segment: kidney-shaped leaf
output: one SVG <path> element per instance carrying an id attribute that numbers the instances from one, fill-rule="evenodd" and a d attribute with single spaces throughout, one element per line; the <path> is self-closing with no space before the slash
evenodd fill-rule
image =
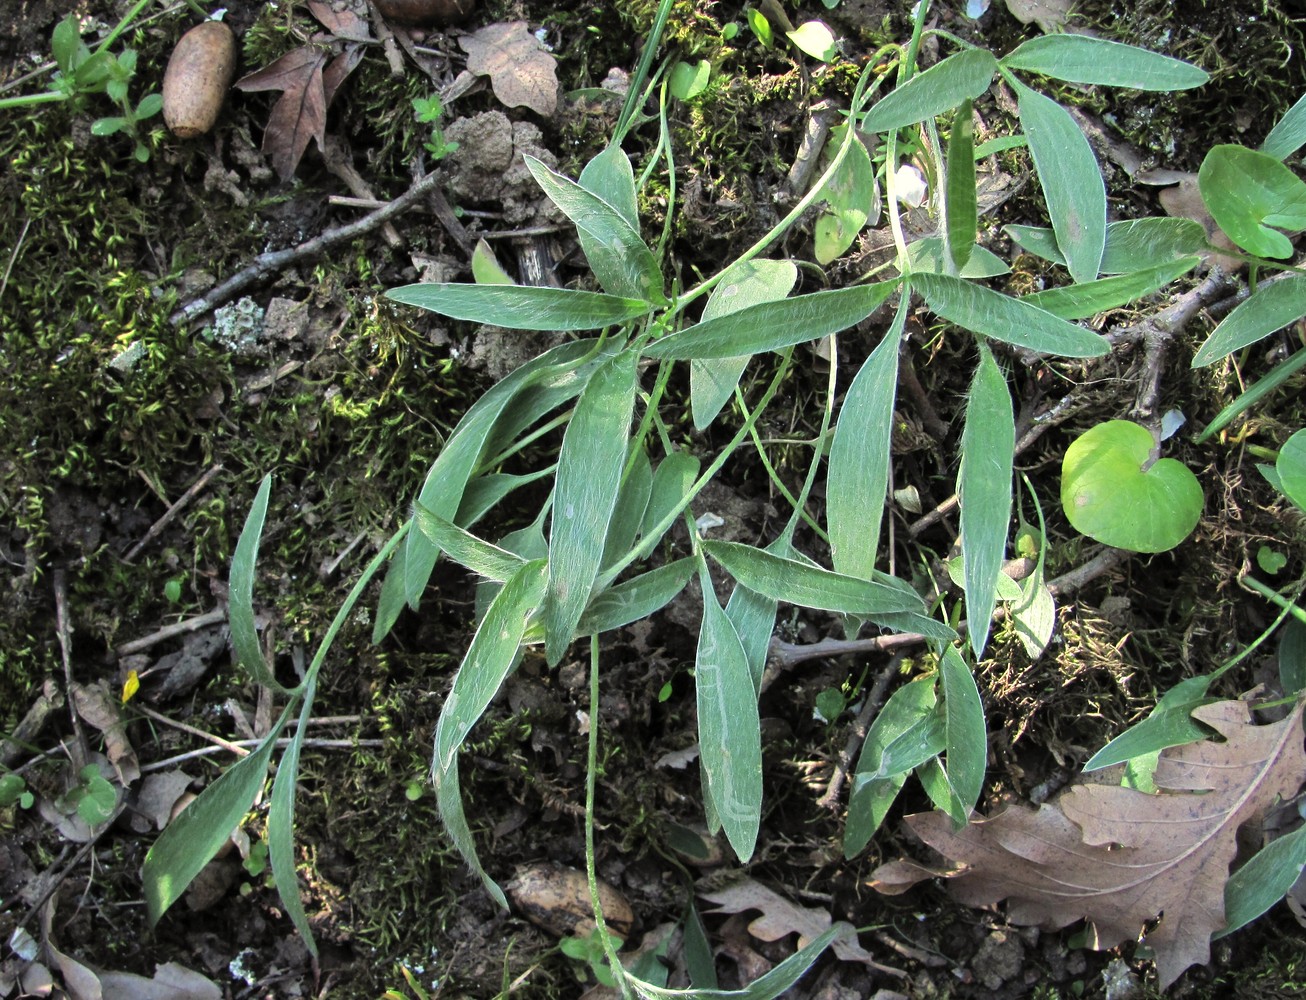
<path id="1" fill-rule="evenodd" d="M 1280 450 L 1276 465 L 1283 492 L 1300 508 L 1306 511 L 1306 430 L 1299 430 L 1288 439 Z"/>
<path id="2" fill-rule="evenodd" d="M 1203 506 L 1203 492 L 1194 474 L 1177 459 L 1151 460 L 1156 444 L 1149 430 L 1130 421 L 1114 420 L 1097 425 L 1082 435 L 1067 449 L 1062 468 L 1061 503 L 1073 528 L 1103 544 L 1138 552 L 1161 552 L 1176 547 L 1195 528 Z"/>
<path id="3" fill-rule="evenodd" d="M 1024 42 L 1000 61 L 1005 68 L 1030 71 L 1068 82 L 1123 87 L 1139 90 L 1160 91 L 1182 90 L 1202 85 L 1210 78 L 1206 72 L 1189 63 L 1133 46 L 1080 34 L 1047 34 Z"/>
<path id="4" fill-rule="evenodd" d="M 1275 157 L 1237 145 L 1226 144 L 1213 147 L 1207 154 L 1199 170 L 1198 181 L 1202 198 L 1216 223 L 1236 243 L 1245 250 L 1258 256 L 1283 259 L 1292 255 L 1292 242 L 1274 227 L 1285 229 L 1306 229 L 1306 184 Z"/>

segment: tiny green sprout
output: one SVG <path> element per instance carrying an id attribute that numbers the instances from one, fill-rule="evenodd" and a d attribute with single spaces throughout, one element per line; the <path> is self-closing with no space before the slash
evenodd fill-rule
<path id="1" fill-rule="evenodd" d="M 769 21 L 760 11 L 750 8 L 747 12 L 748 24 L 753 33 L 764 46 L 768 48 L 774 47 L 774 34 Z"/>
<path id="2" fill-rule="evenodd" d="M 446 141 L 438 123 L 444 113 L 443 103 L 437 94 L 424 98 L 412 98 L 412 105 L 418 122 L 432 125 L 431 139 L 424 143 L 424 147 L 437 162 L 447 156 L 458 148 L 458 143 Z"/>
<path id="3" fill-rule="evenodd" d="M 85 766 L 80 773 L 80 782 L 65 795 L 62 801 L 62 806 L 76 811 L 82 820 L 92 827 L 102 824 L 110 818 L 117 803 L 117 792 L 113 785 L 103 777 L 97 765 L 92 763 Z"/>
<path id="4" fill-rule="evenodd" d="M 736 22 L 730 22 L 723 27 L 721 33 L 722 40 L 728 42 L 733 40 L 738 34 L 740 30 L 740 25 Z"/>
<path id="5" fill-rule="evenodd" d="M 588 965 L 595 978 L 601 985 L 613 988 L 617 985 L 607 964 L 606 954 L 601 933 L 596 927 L 588 935 L 563 938 L 559 946 L 563 954 L 574 961 Z M 608 931 L 607 936 L 614 950 L 619 949 L 625 941 Z"/>
<path id="6" fill-rule="evenodd" d="M 164 586 L 164 596 L 167 601 L 174 604 L 180 601 L 182 594 L 182 581 L 180 577 L 173 577 L 166 582 Z"/>
<path id="7" fill-rule="evenodd" d="M 0 808 L 7 808 L 16 804 L 25 809 L 29 809 L 34 803 L 33 793 L 29 790 L 23 777 L 15 772 L 9 772 L 0 777 Z"/>
<path id="8" fill-rule="evenodd" d="M 1280 552 L 1266 545 L 1262 545 L 1257 549 L 1256 558 L 1258 567 L 1264 572 L 1270 575 L 1276 575 L 1287 563 L 1287 557 Z"/>
<path id="9" fill-rule="evenodd" d="M 657 696 L 659 703 L 664 703 L 669 700 L 673 692 L 673 686 L 671 681 L 666 681 L 660 689 Z"/>
<path id="10" fill-rule="evenodd" d="M 843 692 L 836 688 L 826 688 L 816 696 L 814 708 L 814 715 L 817 721 L 827 725 L 836 721 L 846 708 L 847 702 Z"/>
<path id="11" fill-rule="evenodd" d="M 424 795 L 424 784 L 417 779 L 412 779 L 406 785 L 404 794 L 408 801 L 417 801 Z"/>
<path id="12" fill-rule="evenodd" d="M 259 840 L 250 845 L 249 852 L 243 862 L 243 868 L 252 878 L 259 878 L 268 868 L 268 846 L 266 840 Z"/>

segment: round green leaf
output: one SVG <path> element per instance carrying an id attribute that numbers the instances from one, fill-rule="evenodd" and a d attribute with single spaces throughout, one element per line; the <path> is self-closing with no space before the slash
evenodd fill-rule
<path id="1" fill-rule="evenodd" d="M 1300 508 L 1306 511 L 1306 429 L 1298 431 L 1291 436 L 1281 449 L 1276 466 L 1284 493 Z"/>
<path id="2" fill-rule="evenodd" d="M 1262 257 L 1286 258 L 1292 255 L 1292 244 L 1286 235 L 1269 227 L 1289 229 L 1306 228 L 1306 184 L 1281 162 L 1272 156 L 1236 145 L 1227 144 L 1214 146 L 1206 155 L 1199 172 L 1199 187 L 1202 197 L 1214 220 L 1231 239 L 1246 251 Z"/>
<path id="3" fill-rule="evenodd" d="M 1170 458 L 1151 461 L 1155 443 L 1149 430 L 1130 421 L 1112 420 L 1093 427 L 1071 444 L 1063 460 L 1061 503 L 1073 528 L 1101 543 L 1131 551 L 1152 553 L 1170 550 L 1188 536 L 1197 524 L 1203 505 L 1203 494 L 1194 474 L 1180 462 Z"/>

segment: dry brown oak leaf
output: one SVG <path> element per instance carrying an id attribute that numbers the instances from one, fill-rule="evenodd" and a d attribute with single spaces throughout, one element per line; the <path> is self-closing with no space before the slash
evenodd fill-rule
<path id="1" fill-rule="evenodd" d="M 457 40 L 467 54 L 467 69 L 478 75 L 488 75 L 496 98 L 507 107 L 524 106 L 545 117 L 552 115 L 556 108 L 559 88 L 554 57 L 545 50 L 541 41 L 529 31 L 527 22 L 516 21 L 489 25 Z"/>
<path id="2" fill-rule="evenodd" d="M 1010 922 L 1056 930 L 1082 918 L 1088 922 L 1090 946 L 1100 950 L 1137 937 L 1148 922 L 1161 918 L 1145 939 L 1154 950 L 1161 987 L 1166 989 L 1188 966 L 1208 962 L 1210 936 L 1225 926 L 1224 890 L 1236 852 L 1238 827 L 1258 820 L 1273 804 L 1296 794 L 1306 774 L 1301 704 L 1281 723 L 1253 726 L 1246 703 L 1231 700 L 1196 709 L 1192 716 L 1215 729 L 1224 742 L 1201 741 L 1163 752 L 1155 773 L 1156 795 L 1108 784 L 1077 784 L 1037 810 L 1018 805 L 954 832 L 947 814 L 935 812 L 907 816 L 906 823 L 926 844 L 960 865 L 954 872 L 935 872 L 908 861 L 893 861 L 875 870 L 871 885 L 893 895 L 924 879 L 947 874 L 953 896 L 965 905 L 986 906 L 1006 899 Z"/>

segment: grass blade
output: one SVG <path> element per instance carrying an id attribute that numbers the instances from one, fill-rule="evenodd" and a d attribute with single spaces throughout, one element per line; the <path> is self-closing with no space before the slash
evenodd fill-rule
<path id="1" fill-rule="evenodd" d="M 693 557 L 686 557 L 632 578 L 605 590 L 591 601 L 580 621 L 577 631 L 583 635 L 595 634 L 615 629 L 650 616 L 671 601 L 684 587 L 694 570 Z"/>
<path id="2" fill-rule="evenodd" d="M 737 312 L 744 308 L 766 302 L 783 300 L 791 291 L 797 279 L 797 267 L 790 261 L 753 260 L 738 263 L 730 267 L 710 296 L 702 314 L 702 320 L 706 321 Z M 695 427 L 701 431 L 709 425 L 732 395 L 735 387 L 750 358 L 749 353 L 734 357 L 695 360 L 690 363 L 690 384 L 691 408 Z"/>
<path id="3" fill-rule="evenodd" d="M 994 56 L 985 49 L 968 49 L 946 58 L 934 66 L 915 76 L 874 105 L 867 114 L 862 125 L 865 131 L 882 132 L 918 123 L 958 107 L 963 101 L 979 97 L 988 87 L 998 64 Z"/>
<path id="4" fill-rule="evenodd" d="M 556 172 L 534 157 L 526 155 L 524 159 L 529 170 L 545 193 L 577 227 L 587 259 L 603 287 L 617 296 L 646 300 L 660 305 L 666 302 L 662 289 L 662 279 L 657 260 L 631 221 L 624 217 L 622 211 L 579 184 Z M 610 168 L 605 170 L 605 181 L 612 179 Z"/>
<path id="5" fill-rule="evenodd" d="M 608 529 L 601 566 L 607 568 L 626 555 L 637 539 L 651 495 L 653 473 L 647 455 L 641 447 L 627 463 L 626 471 Z"/>
<path id="6" fill-rule="evenodd" d="M 620 324 L 647 314 L 653 308 L 649 302 L 639 298 L 560 288 L 523 285 L 482 285 L 467 283 L 420 283 L 394 288 L 385 293 L 387 298 L 456 319 L 532 331 L 575 331 L 595 329 Z"/>
<path id="7" fill-rule="evenodd" d="M 543 614 L 546 637 L 546 655 L 550 666 L 559 663 L 588 602 L 601 564 L 606 539 L 619 491 L 628 444 L 635 392 L 637 355 L 631 351 L 611 359 L 597 372 L 583 391 L 563 438 L 556 479 L 551 525 L 548 592 Z"/>
<path id="8" fill-rule="evenodd" d="M 949 256 L 959 273 L 967 265 L 976 237 L 978 220 L 973 141 L 972 103 L 967 99 L 957 108 L 947 149 L 944 209 L 945 223 L 944 230 Z"/>
<path id="9" fill-rule="evenodd" d="M 1168 285 L 1200 263 L 1200 257 L 1189 256 L 1147 269 L 1100 279 L 1084 283 L 1050 289 L 1022 297 L 1020 301 L 1035 306 L 1066 320 L 1085 318 L 1145 297 Z"/>
<path id="10" fill-rule="evenodd" d="M 233 555 L 229 580 L 229 623 L 232 645 L 239 662 L 257 683 L 283 694 L 289 692 L 275 678 L 265 661 L 258 637 L 252 601 L 252 595 L 259 545 L 270 495 L 271 475 L 267 474 L 263 479 L 247 517 Z"/>
<path id="11" fill-rule="evenodd" d="M 1306 315 L 1306 277 L 1286 277 L 1264 285 L 1227 315 L 1196 352 L 1192 362 L 1194 368 L 1202 367 L 1260 340 Z"/>
<path id="12" fill-rule="evenodd" d="M 752 857 L 760 822 L 762 794 L 762 759 L 758 703 L 744 650 L 735 629 L 718 603 L 705 563 L 699 562 L 704 608 L 695 663 L 695 676 L 701 761 L 715 810 L 730 843 L 742 863 Z"/>
<path id="13" fill-rule="evenodd" d="M 740 543 L 717 541 L 703 541 L 703 550 L 722 566 L 736 581 L 766 597 L 804 607 L 862 616 L 868 616 L 883 612 L 924 611 L 924 604 L 917 595 L 885 584 L 832 572 Z"/>
<path id="14" fill-rule="evenodd" d="M 156 924 L 165 911 L 176 901 L 227 840 L 252 806 L 263 785 L 275 743 L 289 718 L 293 702 L 282 714 L 273 729 L 255 751 L 233 764 L 172 821 L 148 851 L 142 869 L 143 886 L 151 925 Z"/>
<path id="15" fill-rule="evenodd" d="M 1025 302 L 955 277 L 938 274 L 913 273 L 910 279 L 912 287 L 920 292 L 934 313 L 961 327 L 1025 349 L 1071 357 L 1092 357 L 1108 354 L 1109 346 L 1103 338 L 1089 330 L 1079 327 Z"/>
<path id="16" fill-rule="evenodd" d="M 983 707 L 975 679 L 955 646 L 949 646 L 944 653 L 940 668 L 944 706 L 946 741 L 946 773 L 950 785 L 958 797 L 963 808 L 962 822 L 974 808 L 982 791 L 987 759 L 987 737 Z"/>
<path id="17" fill-rule="evenodd" d="M 1011 513 L 1014 446 L 1014 415 L 1007 383 L 986 343 L 980 342 L 980 360 L 972 383 L 960 448 L 962 457 L 958 478 L 961 550 L 963 555 L 969 643 L 977 658 L 981 657 L 988 637 L 996 601 L 997 578 L 1000 573 Z"/>
<path id="18" fill-rule="evenodd" d="M 887 494 L 900 339 L 905 323 L 909 296 L 905 296 L 888 331 L 859 371 L 845 395 L 831 443 L 827 479 L 827 521 L 835 571 L 868 580 L 874 572 L 882 516 Z"/>
<path id="19" fill-rule="evenodd" d="M 884 302 L 898 285 L 897 280 L 875 284 L 814 293 L 760 304 L 683 329 L 650 344 L 643 349 L 646 356 L 679 360 L 686 359 L 729 358 L 779 349 L 837 333 L 863 320 Z"/>
<path id="20" fill-rule="evenodd" d="M 1306 144 L 1306 95 L 1303 95 L 1289 110 L 1272 129 L 1259 150 L 1282 161 Z"/>
<path id="21" fill-rule="evenodd" d="M 1059 246 L 1072 277 L 1078 283 L 1093 281 L 1098 275 L 1105 244 L 1107 206 L 1104 184 L 1096 158 L 1085 136 L 1068 112 L 1054 101 L 1018 83 L 1012 81 L 1018 97 L 1019 112 Z"/>
<path id="22" fill-rule="evenodd" d="M 1003 67 L 1036 73 L 1066 82 L 1120 87 L 1148 91 L 1176 91 L 1200 86 L 1208 81 L 1209 75 L 1198 67 L 1186 62 L 1130 45 L 1084 35 L 1067 33 L 1042 35 L 1024 42 L 1000 61 Z"/>
<path id="23" fill-rule="evenodd" d="M 512 576 L 527 562 L 517 555 L 481 539 L 417 503 L 414 510 L 414 519 L 419 530 L 437 547 L 443 551 L 454 561 L 486 579 L 502 583 Z"/>
<path id="24" fill-rule="evenodd" d="M 268 857 L 278 893 L 286 912 L 312 955 L 317 956 L 318 950 L 300 896 L 294 853 L 294 814 L 301 744 L 308 730 L 316 681 L 316 676 L 309 676 L 298 723 L 278 766 L 272 789 L 267 824 Z"/>

